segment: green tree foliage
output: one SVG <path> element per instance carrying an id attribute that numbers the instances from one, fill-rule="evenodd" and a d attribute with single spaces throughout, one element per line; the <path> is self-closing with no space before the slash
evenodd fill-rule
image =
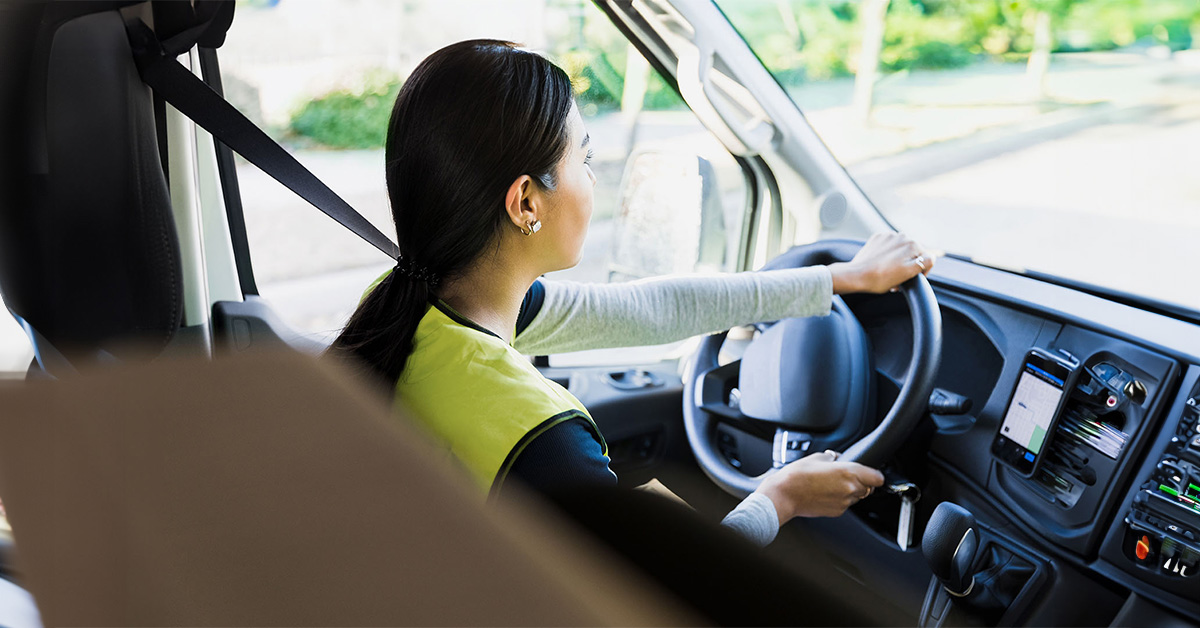
<path id="1" fill-rule="evenodd" d="M 1107 50 L 1130 46 L 1166 45 L 1174 51 L 1193 47 L 1192 33 L 1200 28 L 1200 0 L 890 0 L 880 61 L 883 72 L 958 68 L 982 59 L 1023 61 L 1032 46 L 1032 15 L 1039 10 L 1051 14 L 1057 52 Z M 785 86 L 855 75 L 861 37 L 857 0 L 717 0 L 722 9 L 765 64 Z M 359 90 L 336 90 L 302 105 L 291 119 L 289 131 L 328 146 L 342 148 L 382 147 L 391 106 L 401 85 L 397 78 L 372 72 Z M 559 46 L 549 54 L 571 77 L 580 107 L 590 114 L 619 109 L 622 99 L 628 44 L 601 13 L 581 9 L 570 25 L 572 32 L 552 38 Z M 685 107 L 676 92 L 653 71 L 643 104 L 646 109 L 673 109 Z M 576 0 L 551 0 L 568 5 Z"/>
<path id="2" fill-rule="evenodd" d="M 784 84 L 796 84 L 811 80 L 820 80 L 853 75 L 853 53 L 858 45 L 856 2 L 840 0 L 821 2 L 756 1 L 739 2 L 720 2 L 722 9 L 746 39 L 763 62 Z"/>
<path id="3" fill-rule="evenodd" d="M 980 43 L 997 19 L 997 13 L 990 4 L 963 0 L 949 0 L 922 2 L 915 0 L 892 0 L 887 18 L 884 47 L 881 56 L 881 64 L 885 71 L 895 71 L 911 69 L 949 69 L 968 65 L 984 52 Z"/>
<path id="4" fill-rule="evenodd" d="M 289 124 L 289 131 L 329 147 L 361 149 L 383 147 L 390 113 L 401 84 L 397 78 L 382 73 L 370 73 L 359 90 L 337 90 L 303 104 L 292 117 Z"/>
<path id="5" fill-rule="evenodd" d="M 944 69 L 961 67 L 981 59 L 1024 61 L 1032 46 L 1033 14 L 1043 10 L 1051 16 L 1055 37 L 1055 52 L 1105 50 L 1134 45 L 1166 45 L 1175 51 L 1192 47 L 1192 31 L 1200 26 L 1200 0 L 890 0 L 880 67 L 886 72 L 914 69 Z M 718 0 L 719 5 L 778 79 L 786 85 L 853 75 L 856 70 L 860 33 L 856 0 Z"/>
<path id="6" fill-rule="evenodd" d="M 603 14 L 591 7 L 580 7 L 578 14 L 573 18 L 569 33 L 560 33 L 551 38 L 557 46 L 549 51 L 551 59 L 566 71 L 571 79 L 579 105 L 588 115 L 603 111 L 613 111 L 620 108 L 624 86 L 624 75 L 629 45 Z M 652 110 L 685 108 L 684 103 L 671 87 L 656 73 L 652 73 L 643 104 L 644 108 Z M 570 4 L 569 0 L 551 0 L 563 4 Z"/>
<path id="7" fill-rule="evenodd" d="M 1176 51 L 1193 47 L 1192 29 L 1200 25 L 1200 0 L 1087 0 L 1074 4 L 1059 29 L 1058 45 L 1060 50 L 1104 50 L 1136 45 L 1165 45 Z"/>
<path id="8" fill-rule="evenodd" d="M 577 102 L 586 115 L 591 115 L 603 111 L 614 111 L 620 108 L 624 86 L 624 71 L 627 51 L 623 45 L 612 51 L 594 47 L 585 47 L 570 49 L 555 56 L 555 62 L 566 71 L 571 79 Z M 681 97 L 658 75 L 652 72 L 643 105 L 645 109 L 653 110 L 676 109 L 685 107 Z"/>

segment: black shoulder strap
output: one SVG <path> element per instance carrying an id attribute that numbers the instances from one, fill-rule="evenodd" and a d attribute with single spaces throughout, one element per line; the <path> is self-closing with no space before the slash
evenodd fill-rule
<path id="1" fill-rule="evenodd" d="M 126 25 L 138 69 L 143 81 L 165 100 L 212 135 L 324 213 L 393 259 L 399 258 L 399 249 L 395 244 L 259 128 L 201 80 L 166 53 L 152 30 L 139 19 L 131 19 Z"/>

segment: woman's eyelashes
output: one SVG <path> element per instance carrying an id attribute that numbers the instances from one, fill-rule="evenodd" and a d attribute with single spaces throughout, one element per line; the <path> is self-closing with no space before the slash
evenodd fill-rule
<path id="1" fill-rule="evenodd" d="M 591 166 L 594 156 L 594 151 L 590 147 L 587 151 L 584 162 L 584 165 Z"/>

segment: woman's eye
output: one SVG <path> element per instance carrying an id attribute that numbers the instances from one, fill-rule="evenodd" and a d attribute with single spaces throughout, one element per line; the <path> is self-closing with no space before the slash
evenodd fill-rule
<path id="1" fill-rule="evenodd" d="M 594 157 L 594 150 L 589 149 L 586 154 L 584 164 L 590 166 Z"/>

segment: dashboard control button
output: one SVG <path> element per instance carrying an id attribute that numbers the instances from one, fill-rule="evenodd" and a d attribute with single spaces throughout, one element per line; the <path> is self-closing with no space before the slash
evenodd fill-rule
<path id="1" fill-rule="evenodd" d="M 1171 572 L 1179 568 L 1179 563 L 1178 558 L 1179 552 L 1176 543 L 1171 539 L 1168 538 L 1163 540 L 1161 547 L 1161 554 L 1163 559 L 1162 568 L 1164 571 Z"/>
<path id="2" fill-rule="evenodd" d="M 1124 394 L 1135 403 L 1141 404 L 1147 397 L 1147 390 L 1144 384 L 1138 380 L 1134 379 L 1126 383 L 1123 390 Z"/>
<path id="3" fill-rule="evenodd" d="M 1148 536 L 1143 535 L 1137 542 L 1135 548 L 1135 554 L 1139 561 L 1146 561 L 1150 554 L 1150 540 Z"/>
<path id="4" fill-rule="evenodd" d="M 1200 553 L 1190 548 L 1184 547 L 1175 560 L 1175 564 L 1171 571 L 1183 577 L 1195 576 L 1196 572 L 1197 563 L 1200 562 Z"/>

